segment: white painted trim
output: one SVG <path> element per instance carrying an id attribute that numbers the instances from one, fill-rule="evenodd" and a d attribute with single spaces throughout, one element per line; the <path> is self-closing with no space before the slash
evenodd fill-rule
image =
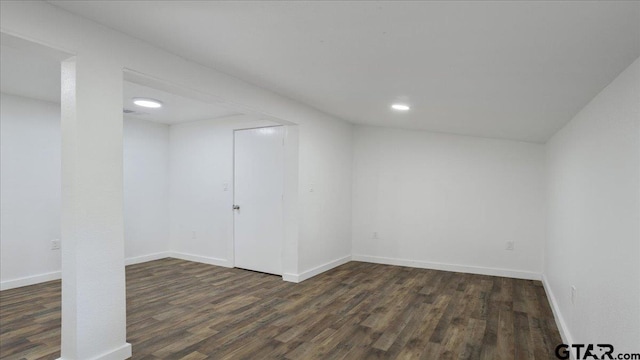
<path id="1" fill-rule="evenodd" d="M 294 283 L 298 283 L 300 282 L 298 274 L 288 273 L 284 273 L 282 276 L 283 281 L 291 282 Z"/>
<path id="2" fill-rule="evenodd" d="M 210 257 L 178 252 L 170 252 L 169 257 L 190 261 L 198 262 L 213 265 L 225 267 L 229 267 L 229 268 L 233 267 L 232 262 L 226 259 Z"/>
<path id="3" fill-rule="evenodd" d="M 284 281 L 298 283 L 353 260 L 365 262 L 439 270 L 508 277 L 531 280 L 543 280 L 543 276 L 537 273 L 503 269 L 437 263 L 363 255 L 352 255 L 331 261 L 298 274 L 290 273 L 284 273 L 282 277 Z M 170 257 L 190 261 L 231 268 L 233 265 L 231 261 L 224 259 L 177 252 L 167 251 L 125 259 L 125 264 L 129 265 L 152 261 Z M 59 271 L 31 276 L 17 279 L 0 282 L 0 290 L 4 290 L 36 284 L 61 278 L 61 273 Z M 568 340 L 562 332 L 567 330 L 561 317 L 556 315 L 557 310 L 552 303 L 552 307 L 563 336 L 563 341 Z M 549 289 L 548 284 L 543 281 L 550 300 L 555 299 Z"/>
<path id="4" fill-rule="evenodd" d="M 334 268 L 347 263 L 351 260 L 351 256 L 345 256 L 345 257 L 334 260 L 313 268 L 305 271 L 299 274 L 284 273 L 282 277 L 284 281 L 298 283 L 320 274 Z"/>
<path id="5" fill-rule="evenodd" d="M 61 279 L 61 271 L 56 271 L 47 273 L 24 277 L 0 282 L 0 290 L 7 290 L 20 287 L 32 285 L 49 281 Z"/>
<path id="6" fill-rule="evenodd" d="M 298 275 L 299 281 L 303 281 L 320 274 L 329 270 L 347 263 L 353 258 L 349 255 L 326 263 L 321 265 L 305 271 Z"/>
<path id="7" fill-rule="evenodd" d="M 104 354 L 95 357 L 91 360 L 117 360 L 128 359 L 132 357 L 132 347 L 130 343 L 126 343 L 120 347 L 113 350 Z"/>
<path id="8" fill-rule="evenodd" d="M 353 255 L 352 258 L 354 261 L 358 261 L 382 264 L 420 268 L 456 272 L 468 273 L 495 276 L 506 277 L 530 280 L 541 280 L 541 274 L 533 272 L 505 269 L 463 265 L 429 262 L 414 260 L 402 259 L 363 255 Z"/>
<path id="9" fill-rule="evenodd" d="M 570 345 L 574 344 L 571 334 L 558 305 L 556 298 L 546 277 L 545 274 L 542 274 L 542 282 L 551 308 L 558 328 L 562 339 L 563 343 Z M 572 351 L 572 356 L 574 355 Z"/>
<path id="10" fill-rule="evenodd" d="M 157 260 L 166 258 L 171 257 L 171 252 L 166 251 L 168 252 L 161 252 L 144 255 L 135 257 L 127 258 L 125 260 L 125 265 L 130 265 L 142 263 Z"/>
<path id="11" fill-rule="evenodd" d="M 117 360 L 128 359 L 132 357 L 132 347 L 130 343 L 125 343 L 125 344 L 111 351 L 102 354 L 92 358 L 89 360 Z M 64 358 L 62 357 L 56 360 L 64 360 Z"/>
<path id="12" fill-rule="evenodd" d="M 167 251 L 168 252 L 159 252 L 125 259 L 125 266 L 147 262 L 167 258 L 173 258 L 219 266 L 228 267 L 233 267 L 232 263 L 225 259 L 214 258 L 184 253 Z M 49 281 L 61 279 L 61 271 L 56 271 L 48 273 L 35 275 L 16 279 L 8 280 L 0 282 L 0 291 L 26 286 L 33 285 Z"/>

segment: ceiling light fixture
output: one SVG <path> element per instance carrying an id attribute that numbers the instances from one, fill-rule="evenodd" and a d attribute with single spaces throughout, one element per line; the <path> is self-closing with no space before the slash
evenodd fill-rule
<path id="1" fill-rule="evenodd" d="M 402 111 L 406 111 L 410 110 L 410 106 L 409 106 L 405 104 L 395 104 L 391 105 L 391 107 L 392 109 Z"/>
<path id="2" fill-rule="evenodd" d="M 133 98 L 133 102 L 137 105 L 142 107 L 151 108 L 158 108 L 162 107 L 162 103 L 161 101 L 149 98 Z"/>

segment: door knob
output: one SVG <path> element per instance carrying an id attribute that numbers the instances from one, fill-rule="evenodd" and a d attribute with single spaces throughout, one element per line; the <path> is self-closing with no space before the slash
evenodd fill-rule
<path id="1" fill-rule="evenodd" d="M 238 205 L 233 205 L 233 210 L 239 210 L 240 208 L 240 206 Z"/>

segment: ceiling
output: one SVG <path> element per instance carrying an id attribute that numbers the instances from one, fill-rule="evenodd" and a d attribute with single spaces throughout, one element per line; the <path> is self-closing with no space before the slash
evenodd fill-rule
<path id="1" fill-rule="evenodd" d="M 60 103 L 60 59 L 22 46 L 18 43 L 10 41 L 8 37 L 3 37 L 0 52 L 0 90 L 5 93 L 52 102 Z M 166 124 L 170 124 L 214 118 L 237 114 L 238 112 L 217 104 L 213 104 L 185 97 L 132 82 L 125 81 L 123 91 L 123 108 L 136 111 L 125 116 L 142 119 Z M 143 108 L 133 104 L 133 97 L 143 97 L 161 100 L 163 104 L 163 108 L 155 109 Z"/>
<path id="2" fill-rule="evenodd" d="M 59 7 L 146 41 L 174 53 L 282 94 L 354 123 L 540 142 L 545 142 L 640 54 L 640 2 L 590 1 L 449 1 L 378 1 L 259 2 L 177 1 L 49 1 Z M 408 113 L 396 113 L 388 107 L 397 100 L 413 106 Z"/>

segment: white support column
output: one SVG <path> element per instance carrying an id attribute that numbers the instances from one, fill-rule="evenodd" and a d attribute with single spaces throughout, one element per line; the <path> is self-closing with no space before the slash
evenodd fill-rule
<path id="1" fill-rule="evenodd" d="M 62 63 L 62 246 L 62 349 L 61 359 L 125 359 L 131 356 L 131 345 L 126 342 L 126 305 L 124 264 L 122 122 L 122 70 L 116 64 L 110 63 L 108 55 L 103 57 L 79 55 Z"/>

